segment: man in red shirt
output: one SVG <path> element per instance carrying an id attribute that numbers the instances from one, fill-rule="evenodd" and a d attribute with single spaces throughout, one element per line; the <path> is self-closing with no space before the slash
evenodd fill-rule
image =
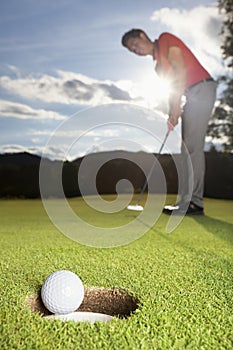
<path id="1" fill-rule="evenodd" d="M 182 160 L 182 173 L 180 199 L 175 205 L 164 207 L 163 212 L 167 214 L 184 215 L 204 215 L 203 202 L 205 165 L 204 152 L 204 148 L 205 136 L 209 120 L 211 116 L 216 96 L 216 89 L 217 85 L 211 76 L 204 68 L 186 45 L 177 37 L 169 33 L 162 33 L 157 40 L 152 41 L 142 29 L 133 29 L 123 35 L 122 40 L 122 44 L 132 52 L 141 56 L 151 55 L 156 62 L 155 70 L 158 75 L 167 78 L 171 81 L 172 87 L 169 99 L 169 106 L 168 129 L 170 132 L 177 124 L 180 116 L 182 120 L 182 144 L 181 148 Z M 186 102 L 183 108 L 181 106 L 181 99 L 183 95 L 186 97 Z"/>

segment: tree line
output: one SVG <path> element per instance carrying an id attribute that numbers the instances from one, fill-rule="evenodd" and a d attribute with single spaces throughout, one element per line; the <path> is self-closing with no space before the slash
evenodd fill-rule
<path id="1" fill-rule="evenodd" d="M 122 151 L 112 151 L 111 160 L 104 163 L 101 161 L 105 156 L 104 152 L 88 155 L 90 164 L 103 164 L 96 174 L 93 174 L 91 169 L 78 179 L 80 166 L 83 158 L 79 158 L 71 162 L 54 161 L 47 159 L 42 161 L 46 163 L 47 178 L 46 176 L 47 190 L 46 195 L 48 198 L 59 197 L 58 189 L 59 181 L 61 181 L 65 197 L 72 197 L 81 196 L 80 185 L 80 180 L 84 189 L 84 195 L 90 195 L 95 194 L 93 190 L 92 182 L 95 181 L 97 190 L 99 194 L 114 194 L 117 190 L 117 185 L 121 179 L 129 180 L 122 183 L 120 190 L 123 194 L 131 191 L 131 185 L 135 193 L 139 193 L 149 172 L 156 155 L 141 152 L 133 153 Z M 39 182 L 39 176 L 41 157 L 27 153 L 21 153 L 17 154 L 6 154 L 0 155 L 0 198 L 41 198 Z M 206 158 L 205 191 L 205 196 L 212 198 L 233 199 L 233 154 L 212 151 L 205 154 Z M 177 163 L 179 166 L 180 154 L 174 155 L 164 154 L 159 157 L 159 162 L 152 175 L 150 190 L 155 193 L 177 193 L 178 189 L 178 180 Z M 60 180 L 56 170 L 59 166 L 62 170 L 62 176 Z"/>

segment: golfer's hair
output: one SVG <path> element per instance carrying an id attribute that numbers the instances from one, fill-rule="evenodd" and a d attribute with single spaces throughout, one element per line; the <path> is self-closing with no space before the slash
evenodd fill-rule
<path id="1" fill-rule="evenodd" d="M 130 38 L 134 38 L 141 37 L 139 36 L 143 33 L 148 39 L 149 40 L 150 40 L 146 33 L 145 34 L 144 30 L 140 29 L 131 29 L 131 30 L 127 32 L 122 36 L 122 40 L 121 42 L 123 46 L 127 47 L 127 43 Z"/>

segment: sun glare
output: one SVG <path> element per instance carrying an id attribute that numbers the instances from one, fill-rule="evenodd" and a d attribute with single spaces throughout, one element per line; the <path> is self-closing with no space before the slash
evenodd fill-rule
<path id="1" fill-rule="evenodd" d="M 141 98 L 141 103 L 146 107 L 152 108 L 155 107 L 159 106 L 161 104 L 167 103 L 169 95 L 169 94 L 171 90 L 170 82 L 157 76 L 155 73 L 154 75 L 152 71 L 138 78 L 138 80 L 136 84 L 134 94 L 138 96 L 137 97 Z"/>

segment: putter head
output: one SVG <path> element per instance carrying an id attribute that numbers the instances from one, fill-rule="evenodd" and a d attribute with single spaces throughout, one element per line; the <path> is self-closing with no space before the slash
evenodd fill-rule
<path id="1" fill-rule="evenodd" d="M 140 205 L 128 205 L 127 208 L 128 210 L 135 211 L 143 211 L 144 208 Z"/>

